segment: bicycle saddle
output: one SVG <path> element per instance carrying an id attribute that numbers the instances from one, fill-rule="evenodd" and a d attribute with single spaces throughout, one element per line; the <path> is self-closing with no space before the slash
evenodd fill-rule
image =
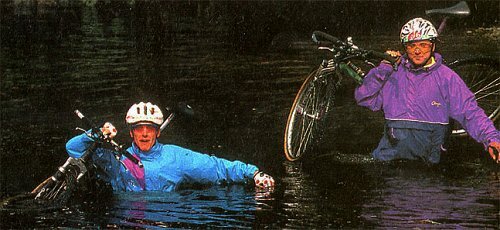
<path id="1" fill-rule="evenodd" d="M 434 14 L 440 14 L 457 16 L 462 17 L 468 16 L 470 13 L 470 9 L 465 1 L 461 1 L 455 5 L 447 8 L 437 9 L 426 10 L 425 12 L 427 15 Z"/>

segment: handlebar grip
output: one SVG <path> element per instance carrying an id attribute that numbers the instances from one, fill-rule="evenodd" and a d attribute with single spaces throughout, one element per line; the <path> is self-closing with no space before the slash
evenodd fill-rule
<path id="1" fill-rule="evenodd" d="M 89 126 L 90 126 L 93 131 L 99 133 L 97 134 L 102 135 L 102 133 L 100 129 L 94 123 L 94 122 L 85 116 L 79 110 L 75 110 L 74 113 Z"/>
<path id="2" fill-rule="evenodd" d="M 370 54 L 374 57 L 386 60 L 393 64 L 397 62 L 397 59 L 390 55 L 386 53 L 374 51 L 371 51 Z"/>
<path id="3" fill-rule="evenodd" d="M 320 43 L 321 41 L 322 40 L 317 38 L 323 38 L 325 40 L 329 41 L 333 43 L 342 43 L 339 39 L 333 36 L 321 31 L 314 31 L 312 35 L 312 40 L 316 43 Z"/>
<path id="4" fill-rule="evenodd" d="M 76 115 L 86 123 L 88 123 L 86 124 L 92 127 L 90 128 L 95 128 L 95 126 L 91 120 L 83 115 L 79 110 L 76 110 L 74 111 Z"/>

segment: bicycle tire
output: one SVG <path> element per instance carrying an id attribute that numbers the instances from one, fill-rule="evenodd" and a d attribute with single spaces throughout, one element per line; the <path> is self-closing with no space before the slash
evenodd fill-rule
<path id="1" fill-rule="evenodd" d="M 290 161 L 295 161 L 301 158 L 305 153 L 313 150 L 315 146 L 314 142 L 318 142 L 322 135 L 322 126 L 327 118 L 327 115 L 333 105 L 334 97 L 336 88 L 340 82 L 340 78 L 335 78 L 333 74 L 323 72 L 323 68 L 320 67 L 308 76 L 297 93 L 289 113 L 286 126 L 284 138 L 284 150 L 286 158 Z"/>
<path id="2" fill-rule="evenodd" d="M 500 117 L 500 61 L 496 58 L 479 56 L 470 58 L 457 60 L 447 65 L 456 72 L 464 81 L 469 88 L 475 95 L 477 103 L 485 112 L 488 117 L 495 123 Z M 458 122 L 452 122 L 452 136 L 466 136 L 467 134 L 465 130 L 460 125 Z"/>

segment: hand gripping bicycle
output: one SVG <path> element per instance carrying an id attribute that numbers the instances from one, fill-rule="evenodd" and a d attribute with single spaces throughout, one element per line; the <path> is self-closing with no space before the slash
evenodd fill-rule
<path id="1" fill-rule="evenodd" d="M 291 161 L 296 161 L 315 148 L 321 138 L 328 112 L 332 110 L 335 99 L 335 94 L 341 85 L 344 78 L 353 78 L 357 84 L 361 84 L 365 73 L 374 66 L 375 60 L 385 59 L 394 64 L 395 60 L 386 54 L 368 50 L 364 50 L 355 45 L 350 37 L 344 42 L 331 35 L 318 31 L 314 31 L 311 39 L 318 45 L 318 49 L 329 51 L 329 59 L 324 60 L 316 70 L 309 74 L 297 93 L 289 113 L 284 136 L 284 150 L 286 158 Z M 500 116 L 500 63 L 497 57 L 473 56 L 450 62 L 446 64 L 461 76 L 464 81 L 474 94 L 479 105 L 493 122 L 497 121 Z M 443 31 L 447 21 L 451 17 L 462 17 L 471 14 L 466 2 L 461 2 L 449 8 L 428 10 L 425 14 L 444 16 L 438 30 Z M 457 122 L 452 122 L 451 136 L 463 136 L 468 134 Z"/>
<path id="2" fill-rule="evenodd" d="M 103 134 L 100 128 L 95 123 L 85 116 L 78 110 L 74 110 L 75 114 L 87 124 L 90 128 L 89 132 L 77 127 L 77 130 L 83 131 L 87 136 L 93 140 L 92 144 L 87 148 L 80 158 L 68 157 L 65 163 L 57 169 L 55 173 L 37 186 L 29 193 L 15 196 L 3 200 L 0 206 L 0 211 L 18 212 L 22 212 L 26 210 L 49 210 L 60 207 L 65 204 L 70 200 L 82 194 L 82 191 L 95 191 L 102 192 L 107 189 L 104 184 L 96 178 L 96 173 L 99 169 L 92 161 L 92 156 L 94 155 L 97 148 L 109 148 L 115 151 L 111 151 L 116 159 L 120 161 L 122 154 L 138 165 L 142 165 L 137 159 L 123 149 L 123 147 Z"/>
<path id="3" fill-rule="evenodd" d="M 312 40 L 319 45 L 318 50 L 327 50 L 330 54 L 331 58 L 323 61 L 316 70 L 311 73 L 306 79 L 297 93 L 288 117 L 285 133 L 284 145 L 285 155 L 288 160 L 295 161 L 314 148 L 323 133 L 322 129 L 328 113 L 333 107 L 335 94 L 341 85 L 344 78 L 352 78 L 360 85 L 366 72 L 366 66 L 374 67 L 373 60 L 387 60 L 395 65 L 396 60 L 388 54 L 374 51 L 361 49 L 353 43 L 352 38 L 347 38 L 347 41 L 342 41 L 335 37 L 320 31 L 315 31 L 312 35 Z"/>
<path id="4" fill-rule="evenodd" d="M 100 170 L 97 165 L 92 162 L 93 156 L 97 148 L 106 148 L 114 150 L 109 152 L 114 155 L 116 160 L 122 163 L 122 156 L 124 156 L 142 168 L 142 163 L 119 144 L 102 133 L 100 127 L 96 126 L 94 122 L 82 114 L 79 110 L 75 110 L 75 114 L 89 126 L 91 127 L 89 131 L 79 128 L 76 129 L 83 131 L 89 138 L 94 139 L 92 143 L 80 158 L 69 157 L 63 165 L 59 167 L 55 173 L 37 186 L 32 192 L 11 197 L 4 200 L 0 203 L 0 211 L 15 212 L 21 212 L 25 210 L 44 210 L 58 208 L 65 204 L 70 200 L 86 192 L 90 192 L 92 196 L 96 197 L 105 192 L 104 190 L 112 190 L 105 183 L 96 178 L 96 172 Z M 160 131 L 167 127 L 177 115 L 182 115 L 193 116 L 194 112 L 190 106 L 184 103 L 179 103 L 177 107 L 167 107 L 167 110 L 170 114 L 160 127 Z"/>
<path id="5" fill-rule="evenodd" d="M 30 194 L 36 194 L 35 199 L 47 200 L 51 200 L 61 197 L 59 196 L 66 197 L 65 195 L 59 195 L 66 193 L 73 193 L 76 188 L 73 184 L 79 184 L 83 176 L 87 175 L 90 168 L 95 166 L 90 163 L 91 157 L 95 152 L 98 147 L 109 147 L 113 149 L 112 153 L 117 161 L 121 162 L 122 155 L 124 156 L 140 167 L 144 167 L 138 159 L 134 157 L 127 151 L 123 149 L 123 145 L 117 143 L 102 133 L 101 129 L 91 120 L 82 114 L 79 110 L 74 110 L 75 114 L 89 126 L 92 129 L 88 132 L 80 128 L 76 129 L 82 130 L 89 138 L 93 139 L 93 143 L 84 153 L 80 158 L 69 157 L 65 163 L 60 167 L 58 169 L 54 175 L 50 177 L 34 189 Z"/>

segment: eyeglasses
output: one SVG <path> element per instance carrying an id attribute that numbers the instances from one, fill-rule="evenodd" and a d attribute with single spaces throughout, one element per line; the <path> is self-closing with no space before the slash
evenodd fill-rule
<path id="1" fill-rule="evenodd" d="M 405 44 L 405 48 L 409 51 L 413 51 L 417 48 L 418 48 L 422 51 L 427 51 L 431 49 L 433 45 L 433 43 L 425 42 L 417 42 L 413 43 L 409 43 Z"/>

